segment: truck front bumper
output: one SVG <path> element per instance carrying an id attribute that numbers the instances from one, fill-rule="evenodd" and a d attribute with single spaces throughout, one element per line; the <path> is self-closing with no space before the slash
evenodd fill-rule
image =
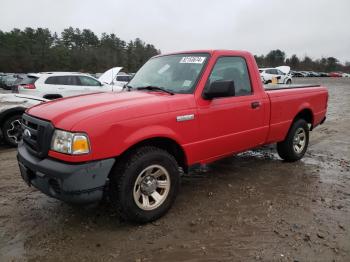
<path id="1" fill-rule="evenodd" d="M 73 164 L 61 162 L 48 158 L 40 159 L 30 154 L 24 145 L 21 142 L 18 147 L 18 153 L 17 157 L 20 169 L 21 175 L 24 181 L 30 186 L 32 185 L 47 195 L 61 200 L 67 202 L 79 204 L 86 204 L 96 202 L 102 199 L 107 179 L 115 161 L 113 158 L 79 164 Z"/>

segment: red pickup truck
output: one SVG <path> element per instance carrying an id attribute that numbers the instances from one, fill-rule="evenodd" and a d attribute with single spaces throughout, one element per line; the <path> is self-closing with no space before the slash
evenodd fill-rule
<path id="1" fill-rule="evenodd" d="M 137 73 L 121 93 L 99 93 L 61 99 L 34 106 L 26 111 L 22 120 L 23 139 L 18 148 L 18 161 L 23 179 L 49 196 L 68 202 L 79 203 L 89 203 L 101 200 L 106 195 L 124 218 L 136 222 L 149 222 L 165 214 L 172 204 L 178 192 L 181 173 L 187 172 L 189 167 L 195 164 L 205 164 L 230 155 L 267 144 L 276 143 L 279 156 L 286 161 L 296 161 L 303 157 L 308 145 L 310 131 L 325 120 L 328 97 L 327 88 L 319 86 L 283 86 L 269 90 L 263 87 L 254 57 L 250 53 L 242 51 L 202 50 L 161 55 L 151 58 Z"/>

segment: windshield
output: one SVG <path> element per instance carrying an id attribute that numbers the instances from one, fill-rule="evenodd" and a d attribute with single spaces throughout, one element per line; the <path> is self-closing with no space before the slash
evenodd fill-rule
<path id="1" fill-rule="evenodd" d="M 210 54 L 202 53 L 193 53 L 191 54 L 179 54 L 156 57 L 149 60 L 136 74 L 133 79 L 129 82 L 128 87 L 137 89 L 137 88 L 150 86 L 157 87 L 176 93 L 193 93 L 197 80 Z"/>

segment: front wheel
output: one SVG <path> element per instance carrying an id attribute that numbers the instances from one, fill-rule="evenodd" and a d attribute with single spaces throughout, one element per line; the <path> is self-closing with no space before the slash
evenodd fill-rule
<path id="1" fill-rule="evenodd" d="M 112 172 L 110 179 L 110 197 L 112 202 L 116 207 L 121 217 L 127 220 L 139 223 L 144 223 L 153 221 L 164 215 L 168 211 L 175 199 L 178 192 L 180 179 L 179 176 L 179 168 L 175 158 L 166 151 L 162 149 L 154 147 L 143 147 L 138 149 L 133 153 L 119 162 Z"/>
<path id="2" fill-rule="evenodd" d="M 2 128 L 3 138 L 6 143 L 7 144 L 13 147 L 17 147 L 17 146 L 19 142 L 22 138 L 21 121 L 22 116 L 20 115 L 14 115 L 5 120 L 3 125 Z"/>
<path id="3" fill-rule="evenodd" d="M 286 82 L 287 85 L 291 85 L 292 83 L 292 82 L 289 78 Z"/>
<path id="4" fill-rule="evenodd" d="M 281 158 L 288 162 L 293 162 L 301 159 L 304 155 L 307 149 L 309 141 L 309 128 L 307 122 L 303 119 L 299 119 L 294 122 L 289 131 L 285 140 L 281 142 L 277 143 L 277 152 Z"/>

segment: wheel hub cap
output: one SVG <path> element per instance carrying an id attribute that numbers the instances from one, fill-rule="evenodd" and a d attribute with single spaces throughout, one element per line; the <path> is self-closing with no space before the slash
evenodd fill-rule
<path id="1" fill-rule="evenodd" d="M 143 210 L 153 210 L 159 207 L 166 200 L 170 190 L 171 183 L 169 174 L 167 170 L 163 167 L 159 165 L 150 165 L 140 172 L 136 179 L 133 190 L 133 197 L 135 202 L 137 206 Z"/>
<path id="2" fill-rule="evenodd" d="M 11 139 L 16 143 L 20 143 L 18 142 L 22 139 L 21 124 L 20 120 L 14 120 L 16 121 L 11 122 L 10 127 L 11 128 L 7 130 L 7 136 Z"/>
<path id="3" fill-rule="evenodd" d="M 298 128 L 296 131 L 293 141 L 293 147 L 295 152 L 299 154 L 303 151 L 306 143 L 306 133 L 304 129 L 302 128 Z"/>
<path id="4" fill-rule="evenodd" d="M 157 186 L 157 181 L 154 177 L 150 176 L 146 176 L 142 181 L 140 185 L 142 193 L 148 196 L 150 195 L 156 190 Z"/>

